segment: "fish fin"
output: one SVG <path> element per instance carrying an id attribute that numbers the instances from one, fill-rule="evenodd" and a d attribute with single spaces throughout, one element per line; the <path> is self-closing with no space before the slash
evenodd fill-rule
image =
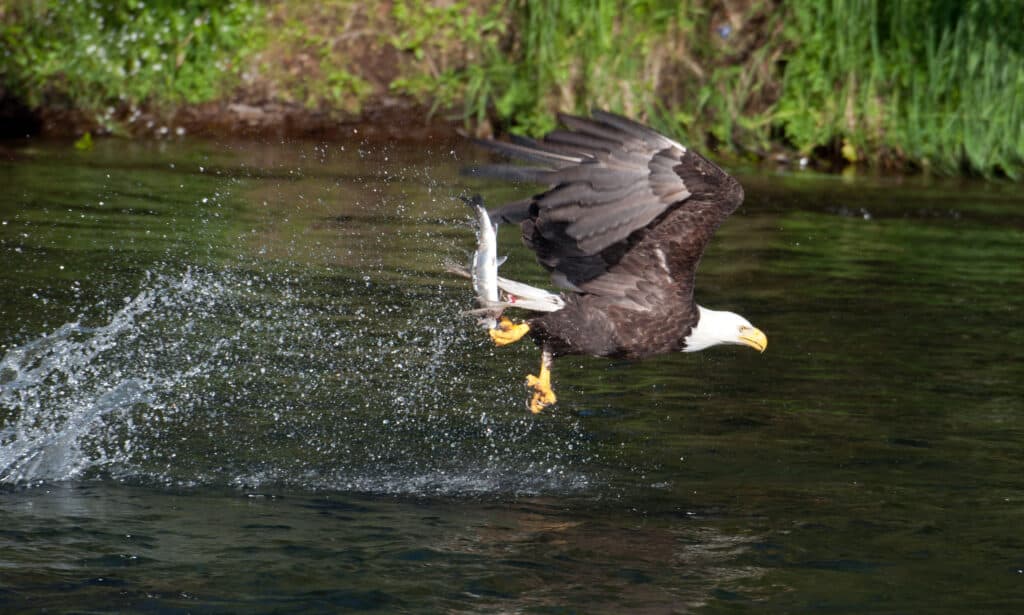
<path id="1" fill-rule="evenodd" d="M 472 277 L 470 270 L 470 268 L 450 260 L 444 260 L 443 265 L 446 272 L 461 277 L 468 278 Z"/>

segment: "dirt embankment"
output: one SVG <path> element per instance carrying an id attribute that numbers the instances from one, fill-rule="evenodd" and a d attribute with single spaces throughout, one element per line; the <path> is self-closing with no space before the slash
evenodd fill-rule
<path id="1" fill-rule="evenodd" d="M 396 34 L 400 31 L 391 2 L 365 4 L 348 1 L 317 3 L 270 2 L 266 15 L 265 44 L 232 71 L 230 77 L 235 86 L 215 100 L 194 104 L 158 101 L 127 105 L 114 102 L 101 109 L 82 109 L 64 95 L 43 94 L 43 103 L 30 107 L 0 86 L 0 138 L 22 138 L 28 135 L 71 137 L 108 134 L 147 138 L 174 138 L 186 135 L 329 139 L 350 136 L 355 132 L 366 139 L 413 140 L 454 137 L 463 124 L 460 112 L 431 108 L 430 100 L 395 90 L 395 81 L 412 74 L 428 74 L 439 69 L 437 63 L 465 65 L 471 53 L 457 41 L 446 41 L 443 57 L 403 48 Z"/>
<path id="2" fill-rule="evenodd" d="M 169 115 L 148 111 L 138 111 L 133 115 L 125 114 L 124 133 L 133 137 L 174 138 L 187 135 L 208 137 L 233 136 L 268 138 L 319 138 L 333 140 L 358 134 L 362 138 L 373 140 L 421 140 L 454 138 L 462 124 L 460 119 L 431 112 L 426 108 L 411 101 L 396 105 L 368 103 L 359 113 L 341 115 L 288 103 L 235 97 L 231 100 L 184 106 Z M 0 99 L 0 139 L 18 139 L 33 136 L 64 138 L 79 137 L 86 133 L 99 135 L 110 134 L 94 117 L 78 110 L 59 107 L 29 108 L 16 99 Z"/>

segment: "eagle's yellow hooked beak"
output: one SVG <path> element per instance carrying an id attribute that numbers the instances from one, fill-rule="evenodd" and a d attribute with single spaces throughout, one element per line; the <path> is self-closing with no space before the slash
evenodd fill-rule
<path id="1" fill-rule="evenodd" d="M 743 327 L 740 331 L 739 339 L 742 344 L 752 347 L 760 352 L 764 352 L 767 347 L 767 337 L 761 330 L 755 327 Z"/>

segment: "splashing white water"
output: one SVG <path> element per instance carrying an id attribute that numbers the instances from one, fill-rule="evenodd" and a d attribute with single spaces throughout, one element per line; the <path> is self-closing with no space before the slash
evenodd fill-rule
<path id="1" fill-rule="evenodd" d="M 27 484 L 77 479 L 97 474 L 175 484 L 222 484 L 251 487 L 280 483 L 307 488 L 399 493 L 462 493 L 575 491 L 589 486 L 586 476 L 572 467 L 582 448 L 576 422 L 551 420 L 540 427 L 522 411 L 519 378 L 498 378 L 466 357 L 472 327 L 459 317 L 460 297 L 447 301 L 440 290 L 391 288 L 372 296 L 362 278 L 313 282 L 255 272 L 208 272 L 191 270 L 177 275 L 149 274 L 144 288 L 96 327 L 73 322 L 8 351 L 0 363 L 0 483 Z"/>
<path id="2" fill-rule="evenodd" d="M 87 439 L 107 422 L 119 420 L 125 412 L 140 405 L 154 405 L 159 393 L 196 374 L 201 366 L 185 370 L 153 368 L 151 357 L 141 353 L 140 339 L 147 334 L 147 327 L 139 323 L 155 310 L 179 306 L 200 286 L 191 272 L 173 281 L 165 277 L 156 277 L 156 286 L 131 297 L 103 326 L 87 327 L 78 322 L 65 324 L 54 331 L 7 352 L 0 362 L 0 406 L 9 417 L 0 433 L 0 483 L 25 483 L 73 479 L 91 467 L 98 467 L 114 462 L 105 449 L 92 453 L 85 450 Z M 171 341 L 164 351 L 172 353 L 180 349 L 182 338 Z"/>

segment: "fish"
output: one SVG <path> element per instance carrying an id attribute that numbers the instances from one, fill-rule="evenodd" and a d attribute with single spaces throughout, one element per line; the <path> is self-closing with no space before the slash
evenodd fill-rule
<path id="1" fill-rule="evenodd" d="M 485 330 L 495 329 L 505 309 L 511 307 L 538 312 L 552 312 L 562 309 L 566 304 L 560 295 L 519 282 L 507 279 L 498 275 L 498 269 L 507 257 L 497 257 L 497 235 L 498 223 L 493 220 L 479 195 L 461 198 L 474 212 L 474 221 L 477 228 L 478 245 L 468 268 L 450 264 L 445 267 L 452 273 L 470 278 L 476 295 L 478 308 L 464 313 L 479 316 L 479 322 Z"/>
<path id="2" fill-rule="evenodd" d="M 480 324 L 486 329 L 493 329 L 497 327 L 497 320 L 505 309 L 499 303 L 498 274 L 499 261 L 497 255 L 497 224 L 492 221 L 488 212 L 484 206 L 482 197 L 476 195 L 470 198 L 463 197 L 463 201 L 474 210 L 475 220 L 477 228 L 477 249 L 472 258 L 470 269 L 472 283 L 480 309 Z"/>

